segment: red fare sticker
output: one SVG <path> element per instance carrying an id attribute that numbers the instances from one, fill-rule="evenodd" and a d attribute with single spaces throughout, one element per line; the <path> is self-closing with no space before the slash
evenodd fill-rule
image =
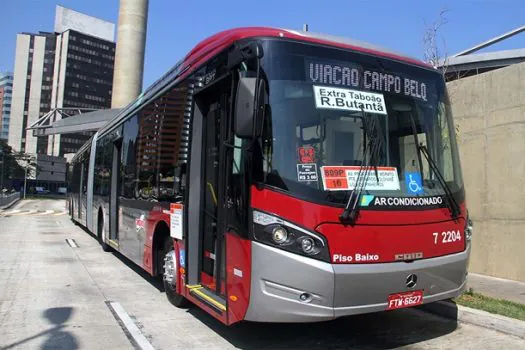
<path id="1" fill-rule="evenodd" d="M 337 166 L 323 166 L 322 169 L 322 176 L 324 185 L 326 190 L 346 190 L 349 188 L 348 181 L 346 174 L 345 167 Z"/>
<path id="2" fill-rule="evenodd" d="M 300 163 L 314 163 L 315 161 L 315 151 L 313 147 L 308 146 L 306 147 L 299 147 L 298 150 L 298 155 Z"/>

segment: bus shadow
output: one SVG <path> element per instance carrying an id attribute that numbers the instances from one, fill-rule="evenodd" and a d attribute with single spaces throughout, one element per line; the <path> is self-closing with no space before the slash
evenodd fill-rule
<path id="1" fill-rule="evenodd" d="M 164 287 L 162 281 L 162 279 L 153 277 L 148 273 L 140 267 L 133 262 L 117 251 L 113 250 L 111 253 L 125 265 L 136 273 L 140 276 L 160 292 L 164 292 Z M 78 224 L 73 221 L 77 227 L 78 227 L 88 234 L 91 238 L 95 240 L 97 244 L 99 244 L 98 237 L 82 225 Z"/>
<path id="2" fill-rule="evenodd" d="M 164 288 L 163 283 L 161 278 L 151 276 L 151 275 L 133 262 L 117 251 L 113 251 L 112 254 L 124 264 L 136 273 L 146 281 L 152 286 L 160 292 L 165 292 Z"/>
<path id="3" fill-rule="evenodd" d="M 187 311 L 234 346 L 241 349 L 341 349 L 353 348 L 374 349 L 391 349 L 431 340 L 452 333 L 457 327 L 457 320 L 442 318 L 417 309 L 408 309 L 377 313 L 344 317 L 336 320 L 317 323 L 294 324 L 284 323 L 264 323 L 242 322 L 229 327 L 223 325 L 200 309 L 194 308 Z"/>

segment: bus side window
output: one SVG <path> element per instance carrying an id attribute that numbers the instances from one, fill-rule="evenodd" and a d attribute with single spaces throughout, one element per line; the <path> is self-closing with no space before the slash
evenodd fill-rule
<path id="1" fill-rule="evenodd" d="M 233 151 L 233 165 L 232 174 L 235 175 L 239 174 L 241 171 L 242 151 L 241 147 L 242 145 L 242 139 L 241 139 L 236 136 L 234 136 L 234 145 L 235 147 Z"/>
<path id="2" fill-rule="evenodd" d="M 136 165 L 137 161 L 136 142 L 139 128 L 138 119 L 138 115 L 135 115 L 123 124 L 123 137 L 122 144 L 121 165 L 122 169 L 121 180 L 121 194 L 124 198 L 131 199 L 135 199 L 136 171 L 137 167 Z"/>
<path id="3" fill-rule="evenodd" d="M 232 215 L 231 220 L 228 220 L 238 232 L 244 232 L 246 217 L 247 202 L 245 203 L 247 187 L 245 174 L 243 150 L 241 148 L 243 144 L 243 140 L 234 135 L 233 145 L 234 144 L 231 167 L 231 173 L 229 177 L 229 183 L 227 189 L 227 196 L 232 208 L 229 215 Z"/>
<path id="4" fill-rule="evenodd" d="M 184 194 L 180 191 L 184 188 L 186 167 L 179 157 L 183 151 L 182 140 L 185 110 L 188 100 L 188 93 L 187 82 L 184 81 L 166 92 L 155 100 L 145 106 L 138 113 L 138 119 L 136 125 L 129 129 L 133 134 L 135 153 L 130 162 L 135 165 L 129 170 L 136 173 L 133 184 L 137 198 L 167 202 L 173 202 L 181 200 Z"/>

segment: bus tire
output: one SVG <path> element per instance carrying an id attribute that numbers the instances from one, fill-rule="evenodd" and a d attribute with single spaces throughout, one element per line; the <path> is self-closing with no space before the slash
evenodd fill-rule
<path id="1" fill-rule="evenodd" d="M 76 221 L 74 217 L 73 202 L 72 200 L 70 203 L 70 218 L 72 222 L 76 225 L 77 225 Z"/>
<path id="2" fill-rule="evenodd" d="M 104 252 L 110 252 L 112 249 L 109 245 L 104 242 L 104 222 L 103 218 L 102 213 L 103 212 L 99 211 L 98 218 L 97 233 L 97 237 L 100 244 Z"/>
<path id="3" fill-rule="evenodd" d="M 179 308 L 182 308 L 188 306 L 188 300 L 181 295 L 176 292 L 176 288 L 175 281 L 177 281 L 177 275 L 178 267 L 177 260 L 175 256 L 172 239 L 168 237 L 164 242 L 164 246 L 162 252 L 164 256 L 163 260 L 163 264 L 161 264 L 162 279 L 167 298 L 170 303 Z"/>

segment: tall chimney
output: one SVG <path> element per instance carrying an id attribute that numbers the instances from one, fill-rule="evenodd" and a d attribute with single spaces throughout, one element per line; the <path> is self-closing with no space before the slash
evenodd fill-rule
<path id="1" fill-rule="evenodd" d="M 113 84 L 112 97 L 112 108 L 119 108 L 128 104 L 141 93 L 142 87 L 145 47 L 146 32 L 148 12 L 148 0 L 120 0 L 119 17 L 118 23 Z"/>

